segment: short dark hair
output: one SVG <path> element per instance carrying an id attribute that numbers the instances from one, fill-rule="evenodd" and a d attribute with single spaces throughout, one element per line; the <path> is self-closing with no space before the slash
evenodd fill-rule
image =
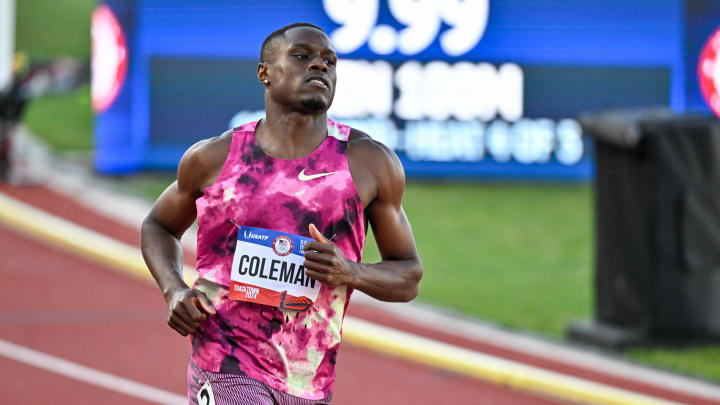
<path id="1" fill-rule="evenodd" d="M 306 22 L 297 22 L 285 26 L 276 30 L 269 35 L 263 42 L 261 47 L 260 60 L 261 63 L 267 61 L 270 55 L 271 51 L 271 45 L 274 40 L 282 37 L 285 38 L 285 33 L 291 29 L 299 27 L 308 27 L 316 29 L 326 34 L 324 30 L 320 27 L 314 24 Z"/>

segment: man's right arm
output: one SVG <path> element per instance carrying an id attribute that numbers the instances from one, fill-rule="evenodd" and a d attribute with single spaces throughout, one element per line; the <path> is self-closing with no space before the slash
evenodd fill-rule
<path id="1" fill-rule="evenodd" d="M 205 319 L 207 314 L 215 314 L 214 307 L 205 294 L 186 285 L 182 278 L 183 261 L 182 248 L 180 241 L 181 236 L 192 224 L 196 217 L 195 200 L 200 197 L 205 187 L 211 185 L 220 169 L 227 155 L 227 139 L 223 136 L 200 142 L 187 150 L 179 165 L 177 180 L 167 188 L 157 200 L 142 225 L 141 236 L 142 252 L 146 263 L 162 292 L 169 307 L 168 324 L 183 336 L 193 332 Z"/>

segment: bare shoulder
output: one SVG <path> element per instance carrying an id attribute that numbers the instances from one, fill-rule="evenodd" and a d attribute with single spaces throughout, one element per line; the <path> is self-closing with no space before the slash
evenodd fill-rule
<path id="1" fill-rule="evenodd" d="M 361 131 L 355 129 L 351 129 L 348 144 L 348 154 L 353 156 L 353 158 L 366 159 L 366 164 L 372 167 L 377 167 L 383 169 L 398 169 L 402 170 L 402 166 L 398 157 L 391 149 L 382 143 L 373 139 L 367 134 Z"/>
<path id="2" fill-rule="evenodd" d="M 352 128 L 348 142 L 348 161 L 353 177 L 366 206 L 378 196 L 399 191 L 401 195 L 404 189 L 405 179 L 404 171 L 401 162 L 395 153 L 385 145 L 373 139 L 368 134 Z M 366 202 L 363 194 L 370 198 Z"/>
<path id="3" fill-rule="evenodd" d="M 228 130 L 219 136 L 206 139 L 200 141 L 191 146 L 184 154 L 180 162 L 178 169 L 178 186 L 182 189 L 198 194 L 202 194 L 203 190 L 214 183 L 228 155 L 232 141 L 232 130 Z"/>

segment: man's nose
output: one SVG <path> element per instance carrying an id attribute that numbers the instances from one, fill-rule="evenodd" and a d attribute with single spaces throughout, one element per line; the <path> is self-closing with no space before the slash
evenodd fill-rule
<path id="1" fill-rule="evenodd" d="M 327 73 L 328 69 L 327 65 L 322 57 L 317 57 L 312 60 L 310 65 L 309 66 L 309 70 L 319 70 L 323 72 L 323 73 Z"/>

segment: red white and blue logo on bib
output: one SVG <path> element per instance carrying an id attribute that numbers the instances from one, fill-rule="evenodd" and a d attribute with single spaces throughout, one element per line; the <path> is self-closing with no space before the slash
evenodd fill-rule
<path id="1" fill-rule="evenodd" d="M 286 235 L 278 235 L 274 240 L 272 246 L 273 251 L 280 256 L 286 256 L 291 253 L 293 246 L 292 240 Z"/>

